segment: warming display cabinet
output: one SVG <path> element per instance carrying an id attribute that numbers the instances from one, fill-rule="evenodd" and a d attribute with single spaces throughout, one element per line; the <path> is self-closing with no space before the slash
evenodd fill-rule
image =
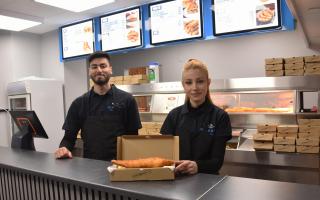
<path id="1" fill-rule="evenodd" d="M 220 172 L 238 176 L 305 183 L 319 184 L 320 177 L 319 172 L 319 154 L 311 154 L 264 152 L 258 152 L 253 150 L 253 144 L 252 135 L 257 132 L 256 128 L 258 124 L 281 124 L 292 125 L 297 124 L 297 119 L 302 118 L 320 118 L 319 106 L 320 76 L 289 76 L 285 77 L 265 77 L 243 78 L 213 80 L 210 87 L 211 97 L 215 104 L 229 113 L 233 130 L 233 138 L 228 142 L 224 166 Z M 141 121 L 146 122 L 163 122 L 167 114 L 171 109 L 184 103 L 185 97 L 181 82 L 165 82 L 161 83 L 134 85 L 122 85 L 117 87 L 133 94 L 137 100 L 140 111 Z M 265 168 L 264 172 L 259 171 L 261 167 Z"/>
<path id="2" fill-rule="evenodd" d="M 212 99 L 215 104 L 229 113 L 233 128 L 238 129 L 255 129 L 257 124 L 275 123 L 276 124 L 297 124 L 297 118 L 307 118 L 311 116 L 318 118 L 319 113 L 319 100 L 320 76 L 300 76 L 298 77 L 267 77 L 247 78 L 227 79 L 213 80 L 210 90 Z M 117 87 L 133 94 L 137 101 L 142 121 L 153 121 L 160 122 L 164 120 L 168 112 L 175 107 L 183 104 L 185 99 L 181 82 L 165 82 L 161 83 L 134 85 L 119 85 Z"/>

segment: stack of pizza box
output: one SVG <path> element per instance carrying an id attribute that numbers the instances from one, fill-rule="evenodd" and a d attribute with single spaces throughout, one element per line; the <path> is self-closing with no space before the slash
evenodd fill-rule
<path id="1" fill-rule="evenodd" d="M 148 82 L 147 75 L 138 74 L 136 75 L 131 75 L 123 76 L 123 84 L 125 85 L 138 84 L 142 83 L 146 83 Z"/>
<path id="2" fill-rule="evenodd" d="M 271 124 L 259 124 L 261 125 L 257 125 L 257 133 L 255 134 L 253 134 L 253 148 L 256 150 L 267 150 L 272 151 L 273 149 L 273 139 L 276 133 L 277 127 L 277 125 Z"/>
<path id="3" fill-rule="evenodd" d="M 270 77 L 279 76 L 284 76 L 284 59 L 282 58 L 268 58 L 266 59 L 265 60 L 265 72 L 266 76 Z"/>
<path id="4" fill-rule="evenodd" d="M 304 153 L 319 153 L 319 148 L 320 128 L 320 119 L 298 119 L 299 129 L 297 141 L 297 152 Z"/>
<path id="5" fill-rule="evenodd" d="M 320 75 L 320 55 L 314 55 L 312 56 L 306 56 L 304 57 L 305 65 L 305 75 Z"/>
<path id="6" fill-rule="evenodd" d="M 296 150 L 296 146 L 295 146 L 298 133 L 298 125 L 278 125 L 277 127 L 277 131 L 276 136 L 274 139 L 274 151 L 279 152 L 295 152 Z"/>
<path id="7" fill-rule="evenodd" d="M 286 58 L 284 59 L 285 65 L 284 63 L 285 72 L 285 76 L 303 76 L 304 74 L 304 57 L 292 57 L 288 58 Z"/>
<path id="8" fill-rule="evenodd" d="M 162 126 L 162 123 L 160 122 L 142 122 L 142 127 L 143 128 L 139 129 L 139 135 L 160 135 L 160 130 Z"/>
<path id="9" fill-rule="evenodd" d="M 118 85 L 123 85 L 123 76 L 113 76 L 115 77 L 110 77 L 109 83 L 111 84 Z"/>

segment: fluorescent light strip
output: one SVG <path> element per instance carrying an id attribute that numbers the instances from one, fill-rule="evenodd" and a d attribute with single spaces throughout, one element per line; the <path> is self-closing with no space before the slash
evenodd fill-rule
<path id="1" fill-rule="evenodd" d="M 49 5 L 52 6 L 64 9 L 75 12 L 81 12 L 87 10 L 107 4 L 112 3 L 116 0 L 33 0 L 36 2 Z"/>
<path id="2" fill-rule="evenodd" d="M 23 19 L 19 18 L 10 17 L 8 16 L 0 15 L 0 29 L 2 29 L 14 31 L 19 31 L 38 25 L 42 23 L 38 22 Z"/>

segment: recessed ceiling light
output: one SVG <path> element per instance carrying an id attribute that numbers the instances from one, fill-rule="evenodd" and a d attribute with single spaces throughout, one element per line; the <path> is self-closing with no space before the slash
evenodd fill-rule
<path id="1" fill-rule="evenodd" d="M 37 2 L 64 9 L 75 12 L 80 12 L 94 8 L 100 6 L 111 3 L 112 3 L 116 0 L 35 0 L 33 1 Z"/>
<path id="2" fill-rule="evenodd" d="M 14 31 L 19 31 L 38 25 L 42 23 L 40 22 L 32 21 L 24 19 L 18 18 L 2 15 L 0 15 L 0 29 L 2 29 Z"/>

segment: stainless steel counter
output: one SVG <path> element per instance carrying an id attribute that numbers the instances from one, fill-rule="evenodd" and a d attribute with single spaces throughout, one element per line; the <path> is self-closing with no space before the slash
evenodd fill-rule
<path id="1" fill-rule="evenodd" d="M 280 153 L 268 151 L 249 151 L 231 150 L 227 150 L 225 155 L 225 159 L 224 164 L 219 174 L 226 175 L 270 180 L 291 182 L 309 184 L 315 184 L 320 185 L 320 165 L 319 154 L 310 154 L 288 153 Z"/>
<path id="2" fill-rule="evenodd" d="M 206 200 L 249 200 L 253 199 L 266 200 L 292 200 L 297 199 L 301 200 L 304 199 L 313 200 L 319 199 L 319 186 L 315 185 L 311 186 L 312 185 L 294 184 L 280 182 L 261 180 L 249 179 L 233 177 L 227 177 L 226 179 L 211 190 L 201 199 Z"/>
<path id="3" fill-rule="evenodd" d="M 273 199 L 285 199 L 296 200 L 304 198 L 311 200 L 316 200 L 320 195 L 320 190 L 319 186 L 288 183 L 284 183 L 269 181 L 203 174 L 199 174 L 192 176 L 177 177 L 175 181 L 150 181 L 128 182 L 110 182 L 106 168 L 110 163 L 102 161 L 79 158 L 56 160 L 52 154 L 38 152 L 19 150 L 4 147 L 0 147 L 0 199 L 6 200 L 25 199 L 80 199 L 84 200 L 89 199 L 122 199 L 126 200 L 133 199 L 219 199 L 223 200 L 240 199 L 265 199 L 270 196 Z"/>

